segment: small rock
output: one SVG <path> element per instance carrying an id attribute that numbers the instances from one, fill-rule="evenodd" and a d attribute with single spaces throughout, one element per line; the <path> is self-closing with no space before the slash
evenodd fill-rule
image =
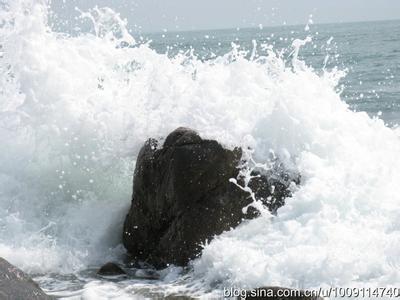
<path id="1" fill-rule="evenodd" d="M 109 262 L 107 263 L 101 267 L 97 273 L 98 275 L 105 276 L 113 276 L 126 275 L 126 272 L 120 267 L 116 264 L 112 262 Z"/>

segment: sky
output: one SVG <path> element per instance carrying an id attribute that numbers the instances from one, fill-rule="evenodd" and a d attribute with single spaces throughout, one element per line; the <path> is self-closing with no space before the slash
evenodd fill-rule
<path id="1" fill-rule="evenodd" d="M 62 18 L 66 19 L 76 13 L 75 6 L 85 11 L 96 6 L 102 7 L 107 6 L 120 13 L 122 17 L 127 19 L 131 27 L 138 27 L 140 31 L 147 32 L 167 30 L 171 31 L 255 27 L 262 25 L 267 26 L 306 24 L 312 14 L 312 22 L 317 23 L 330 23 L 363 21 L 400 19 L 400 0 L 196 0 L 67 0 L 52 0 L 53 10 Z"/>

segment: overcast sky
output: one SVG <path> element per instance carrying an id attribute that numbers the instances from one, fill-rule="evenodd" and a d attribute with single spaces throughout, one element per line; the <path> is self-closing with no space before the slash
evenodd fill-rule
<path id="1" fill-rule="evenodd" d="M 135 25 L 141 27 L 143 31 L 160 31 L 164 29 L 173 30 L 194 30 L 245 27 L 253 27 L 261 25 L 268 26 L 300 24 L 306 24 L 311 14 L 314 23 L 327 23 L 377 20 L 400 19 L 400 0 L 195 0 L 70 0 L 52 0 L 53 9 L 64 18 L 71 15 L 75 6 L 81 9 L 86 10 L 95 6 L 107 6 L 112 8 L 128 19 L 130 26 Z"/>

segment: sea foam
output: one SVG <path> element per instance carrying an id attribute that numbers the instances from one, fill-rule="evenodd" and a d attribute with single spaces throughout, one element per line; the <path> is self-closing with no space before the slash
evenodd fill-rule
<path id="1" fill-rule="evenodd" d="M 95 9 L 81 15 L 94 24 L 94 31 L 73 36 L 53 31 L 48 24 L 48 5 L 46 1 L 18 0 L 2 3 L 0 35 L 1 39 L 0 78 L 0 137 L 2 148 L 0 162 L 0 254 L 28 272 L 39 273 L 72 273 L 102 263 L 123 253 L 120 243 L 121 226 L 130 202 L 132 178 L 136 155 L 145 140 L 150 137 L 162 138 L 180 125 L 197 129 L 203 137 L 216 139 L 229 149 L 237 145 L 251 149 L 254 161 L 267 164 L 272 154 L 301 174 L 301 183 L 275 217 L 266 214 L 216 238 L 205 246 L 202 256 L 192 263 L 191 279 L 207 290 L 229 286 L 252 287 L 275 285 L 306 288 L 333 285 L 393 285 L 400 282 L 400 195 L 397 189 L 400 178 L 400 144 L 398 131 L 389 128 L 379 119 L 372 119 L 364 112 L 352 112 L 341 99 L 338 83 L 345 73 L 336 69 L 317 72 L 297 58 L 300 47 L 311 39 L 299 40 L 293 43 L 294 51 L 292 57 L 283 57 L 267 46 L 250 57 L 238 47 L 225 55 L 204 62 L 190 52 L 171 57 L 152 50 L 150 44 L 138 44 L 125 28 L 126 24 L 110 9 Z M 92 283 L 85 293 L 95 295 Z"/>

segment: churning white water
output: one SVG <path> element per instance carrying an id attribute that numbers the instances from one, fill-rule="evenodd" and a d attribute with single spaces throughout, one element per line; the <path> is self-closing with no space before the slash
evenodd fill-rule
<path id="1" fill-rule="evenodd" d="M 400 194 L 397 189 L 400 178 L 400 146 L 399 133 L 363 112 L 352 112 L 341 99 L 338 82 L 345 74 L 337 69 L 317 73 L 297 58 L 300 47 L 311 39 L 295 41 L 293 54 L 286 60 L 267 46 L 250 57 L 236 48 L 223 56 L 204 62 L 187 52 L 171 58 L 155 52 L 146 44 L 137 44 L 126 29 L 125 24 L 111 9 L 97 9 L 82 15 L 93 22 L 94 33 L 83 33 L 73 36 L 55 32 L 48 26 L 48 2 L 36 0 L 0 1 L 0 145 L 0 255 L 28 272 L 38 274 L 69 274 L 118 258 L 124 251 L 120 244 L 122 223 L 130 203 L 132 174 L 137 152 L 148 137 L 164 137 L 180 125 L 197 129 L 203 137 L 215 138 L 227 147 L 242 145 L 254 149 L 253 158 L 259 163 L 266 163 L 272 152 L 303 175 L 301 184 L 275 218 L 268 215 L 246 222 L 236 229 L 223 234 L 205 246 L 202 256 L 194 262 L 187 280 L 196 287 L 209 291 L 227 286 L 254 287 L 269 285 L 309 288 L 334 285 L 347 286 L 388 286 L 400 283 Z M 84 297 L 133 297 L 129 290 L 112 283 L 89 282 L 85 287 Z M 175 275 L 173 268 L 164 277 L 167 284 Z"/>

